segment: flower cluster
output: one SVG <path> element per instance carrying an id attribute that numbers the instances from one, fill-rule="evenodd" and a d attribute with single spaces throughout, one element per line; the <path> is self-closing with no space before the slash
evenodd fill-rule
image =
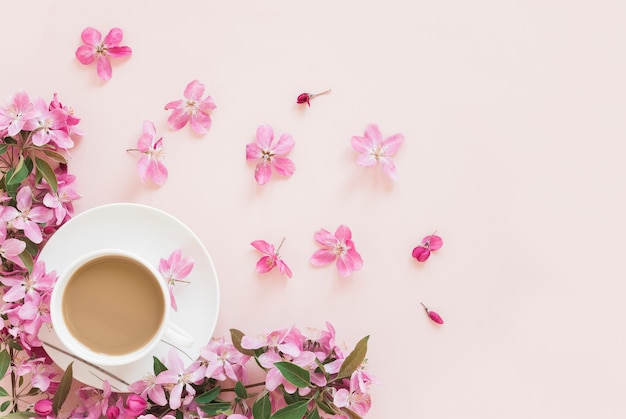
<path id="1" fill-rule="evenodd" d="M 107 386 L 101 393 L 92 389 L 82 398 L 82 405 L 76 410 L 82 412 L 95 412 L 111 418 L 124 418 L 121 413 L 128 413 L 129 398 L 139 396 L 142 400 L 132 399 L 135 404 L 147 408 L 140 418 L 213 417 L 222 419 L 273 418 L 319 418 L 323 417 L 352 418 L 361 417 L 369 411 L 371 404 L 369 389 L 375 378 L 364 369 L 368 338 L 363 338 L 347 356 L 335 341 L 335 329 L 327 322 L 327 329 L 311 331 L 308 336 L 295 327 L 273 331 L 257 336 L 248 336 L 232 328 L 230 342 L 222 338 L 215 338 L 201 349 L 199 358 L 186 367 L 180 359 L 176 350 L 172 350 L 166 360 L 154 359 L 154 372 L 129 386 L 133 393 L 126 400 L 110 393 Z M 264 381 L 249 383 L 250 360 L 256 361 L 253 365 L 260 367 Z"/>

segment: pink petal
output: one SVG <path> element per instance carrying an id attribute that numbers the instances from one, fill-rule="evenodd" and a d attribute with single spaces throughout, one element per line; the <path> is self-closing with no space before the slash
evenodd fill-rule
<path id="1" fill-rule="evenodd" d="M 365 132 L 365 136 L 370 139 L 374 145 L 378 145 L 382 144 L 383 140 L 383 137 L 381 132 L 379 128 L 376 124 L 369 124 L 366 128 Z"/>
<path id="2" fill-rule="evenodd" d="M 357 136 L 353 136 L 351 139 L 351 145 L 357 152 L 362 153 L 369 153 L 374 147 L 374 145 L 370 138 Z"/>
<path id="3" fill-rule="evenodd" d="M 292 176 L 295 171 L 295 166 L 293 162 L 289 158 L 283 157 L 274 157 L 272 160 L 274 169 L 280 174 L 284 176 L 288 177 Z"/>
<path id="4" fill-rule="evenodd" d="M 150 159 L 148 155 L 142 154 L 144 155 L 141 155 L 137 163 L 137 172 L 142 182 L 144 182 L 148 177 L 148 173 L 147 175 L 149 165 L 150 163 Z"/>
<path id="5" fill-rule="evenodd" d="M 81 64 L 86 65 L 90 64 L 94 61 L 95 57 L 95 52 L 93 48 L 86 45 L 82 45 L 76 50 L 75 55 L 76 57 Z"/>
<path id="6" fill-rule="evenodd" d="M 335 394 L 333 399 L 333 403 L 335 406 L 340 408 L 349 406 L 348 405 L 349 397 L 350 395 L 348 390 L 346 389 L 339 389 Z"/>
<path id="7" fill-rule="evenodd" d="M 260 158 L 262 154 L 262 151 L 260 147 L 255 143 L 251 143 L 246 145 L 246 159 L 249 160 L 256 160 Z"/>
<path id="8" fill-rule="evenodd" d="M 278 140 L 276 144 L 271 150 L 277 155 L 285 155 L 289 153 L 293 148 L 295 144 L 293 137 L 289 134 L 282 134 Z"/>
<path id="9" fill-rule="evenodd" d="M 260 252 L 264 254 L 273 254 L 274 252 L 274 246 L 271 244 L 263 240 L 256 240 L 251 243 L 252 246 Z"/>
<path id="10" fill-rule="evenodd" d="M 425 261 L 429 258 L 430 254 L 430 250 L 422 246 L 418 246 L 413 249 L 412 253 L 412 257 L 416 259 L 420 262 L 424 262 Z"/>
<path id="11" fill-rule="evenodd" d="M 182 100 L 176 100 L 167 103 L 164 108 L 166 110 L 175 109 L 179 109 L 183 108 L 184 101 Z"/>
<path id="12" fill-rule="evenodd" d="M 179 130 L 183 128 L 187 124 L 189 120 L 189 114 L 182 109 L 175 109 L 168 119 L 168 125 L 171 129 L 175 130 Z"/>
<path id="13" fill-rule="evenodd" d="M 198 112 L 191 116 L 191 127 L 193 131 L 199 134 L 206 134 L 210 128 L 211 124 L 211 119 L 209 115 L 202 112 Z"/>
<path id="14" fill-rule="evenodd" d="M 384 157 L 380 159 L 381 165 L 382 163 L 384 173 L 390 178 L 395 181 L 399 180 L 395 164 L 394 163 L 391 159 Z"/>
<path id="15" fill-rule="evenodd" d="M 24 228 L 24 233 L 30 240 L 36 244 L 41 243 L 43 239 L 41 229 L 36 223 L 31 221 L 26 221 Z"/>
<path id="16" fill-rule="evenodd" d="M 162 162 L 156 161 L 152 161 L 150 165 L 148 166 L 147 175 L 154 183 L 160 186 L 164 185 L 166 183 L 168 176 L 168 170 Z"/>
<path id="17" fill-rule="evenodd" d="M 197 80 L 194 80 L 188 84 L 185 89 L 184 93 L 184 97 L 192 100 L 197 101 L 201 100 L 202 95 L 204 94 L 205 88 L 204 84 L 203 84 Z"/>
<path id="18" fill-rule="evenodd" d="M 2 244 L 1 249 L 4 254 L 11 257 L 16 256 L 23 252 L 26 246 L 26 243 L 20 240 L 11 238 L 5 240 Z"/>
<path id="19" fill-rule="evenodd" d="M 257 140 L 258 145 L 263 149 L 268 150 L 270 149 L 271 143 L 274 137 L 274 133 L 272 127 L 266 124 L 258 127 L 256 132 Z"/>
<path id="20" fill-rule="evenodd" d="M 269 256 L 264 256 L 257 262 L 256 267 L 257 272 L 261 273 L 265 273 L 269 272 L 276 266 L 274 257 Z"/>
<path id="21" fill-rule="evenodd" d="M 357 164 L 358 164 L 365 167 L 370 167 L 376 165 L 378 161 L 374 155 L 368 152 L 360 154 L 357 158 Z"/>
<path id="22" fill-rule="evenodd" d="M 384 155 L 389 156 L 393 156 L 400 148 L 404 141 L 404 136 L 401 134 L 395 134 L 384 140 L 382 150 Z"/>
<path id="23" fill-rule="evenodd" d="M 287 266 L 285 262 L 281 260 L 278 260 L 278 264 L 279 270 L 282 274 L 286 275 L 288 278 L 292 278 L 292 273 L 291 269 Z"/>
<path id="24" fill-rule="evenodd" d="M 257 164 L 255 171 L 255 179 L 259 185 L 263 185 L 267 183 L 271 177 L 272 172 L 270 164 L 267 161 L 263 160 Z"/>
<path id="25" fill-rule="evenodd" d="M 105 56 L 99 55 L 97 58 L 97 74 L 100 79 L 104 81 L 109 81 L 112 75 L 112 70 L 109 58 Z"/>
<path id="26" fill-rule="evenodd" d="M 337 257 L 336 253 L 331 249 L 318 249 L 312 256 L 310 260 L 311 263 L 316 266 L 323 266 L 332 263 Z"/>
<path id="27" fill-rule="evenodd" d="M 442 238 L 436 235 L 431 235 L 426 237 L 425 236 L 424 240 L 429 241 L 429 248 L 434 251 L 439 249 L 443 246 L 443 242 Z"/>
<path id="28" fill-rule="evenodd" d="M 121 41 L 123 36 L 123 32 L 122 29 L 118 28 L 112 28 L 107 34 L 104 40 L 103 44 L 107 47 L 118 46 Z"/>
<path id="29" fill-rule="evenodd" d="M 94 28 L 88 27 L 82 31 L 81 36 L 82 41 L 86 44 L 90 46 L 96 46 L 100 44 L 102 36 L 100 32 Z"/>
<path id="30" fill-rule="evenodd" d="M 345 242 L 351 239 L 351 231 L 348 227 L 344 225 L 340 225 L 337 229 L 335 233 L 335 237 L 341 242 Z"/>
<path id="31" fill-rule="evenodd" d="M 205 113 L 207 113 L 212 110 L 216 108 L 216 106 L 213 100 L 210 96 L 207 96 L 206 98 L 198 102 L 197 101 L 197 105 L 198 109 Z"/>
<path id="32" fill-rule="evenodd" d="M 118 47 L 109 47 L 107 50 L 108 55 L 112 57 L 121 57 L 128 56 L 132 55 L 132 51 L 130 47 L 126 46 L 120 46 Z"/>
<path id="33" fill-rule="evenodd" d="M 314 233 L 314 239 L 320 244 L 327 247 L 332 247 L 337 243 L 337 239 L 335 235 L 324 229 L 320 229 L 320 230 Z"/>

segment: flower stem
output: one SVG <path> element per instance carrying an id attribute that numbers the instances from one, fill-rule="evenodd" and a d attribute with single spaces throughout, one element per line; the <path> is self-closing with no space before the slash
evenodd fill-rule
<path id="1" fill-rule="evenodd" d="M 326 94 L 331 92 L 331 89 L 329 89 L 325 91 L 320 93 L 315 94 L 311 94 L 310 97 L 310 99 L 312 99 L 318 96 Z"/>
<path id="2" fill-rule="evenodd" d="M 287 238 L 283 237 L 277 249 L 276 250 L 276 254 L 278 254 L 282 246 L 285 241 L 285 239 Z"/>
<path id="3" fill-rule="evenodd" d="M 252 383 L 254 384 L 250 384 L 243 386 L 246 388 L 250 388 L 265 385 L 265 381 L 261 381 L 263 382 Z M 224 388 L 220 390 L 223 391 L 235 391 L 235 388 Z"/>

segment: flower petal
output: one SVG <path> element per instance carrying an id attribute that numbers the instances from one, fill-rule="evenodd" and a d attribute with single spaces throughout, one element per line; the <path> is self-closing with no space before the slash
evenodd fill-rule
<path id="1" fill-rule="evenodd" d="M 351 145 L 357 152 L 362 153 L 369 153 L 373 148 L 373 143 L 370 138 L 358 136 L 353 136 L 351 139 Z"/>
<path id="2" fill-rule="evenodd" d="M 263 160 L 257 164 L 255 171 L 255 179 L 259 185 L 263 185 L 267 183 L 271 177 L 272 173 L 271 166 L 266 160 Z"/>
<path id="3" fill-rule="evenodd" d="M 288 177 L 292 176 L 295 171 L 295 166 L 293 162 L 289 158 L 285 157 L 274 157 L 272 160 L 273 166 L 279 174 Z"/>
<path id="4" fill-rule="evenodd" d="M 327 247 L 332 247 L 337 243 L 337 239 L 335 235 L 324 229 L 320 229 L 320 230 L 314 233 L 314 239 L 320 244 Z"/>
<path id="5" fill-rule="evenodd" d="M 374 155 L 368 152 L 367 152 L 360 154 L 357 158 L 357 164 L 358 164 L 365 167 L 370 167 L 376 165 L 378 161 Z"/>
<path id="6" fill-rule="evenodd" d="M 175 130 L 179 130 L 183 128 L 187 124 L 189 120 L 189 114 L 182 109 L 179 108 L 174 110 L 168 118 L 168 125 L 171 129 Z"/>
<path id="7" fill-rule="evenodd" d="M 87 27 L 82 31 L 81 36 L 82 41 L 86 44 L 90 46 L 96 46 L 100 44 L 102 37 L 101 33 L 96 29 L 91 27 Z"/>
<path id="8" fill-rule="evenodd" d="M 420 245 L 420 246 L 415 247 L 412 252 L 412 256 L 420 262 L 424 262 L 425 261 L 429 258 L 430 254 L 430 250 Z"/>
<path id="9" fill-rule="evenodd" d="M 274 137 L 274 131 L 270 125 L 265 124 L 258 127 L 256 132 L 257 142 L 262 149 L 269 150 Z"/>
<path id="10" fill-rule="evenodd" d="M 197 80 L 193 80 L 193 81 L 189 83 L 186 87 L 184 91 L 184 97 L 195 101 L 199 101 L 204 93 L 206 87 L 202 83 Z"/>
<path id="11" fill-rule="evenodd" d="M 262 154 L 262 151 L 260 147 L 255 143 L 251 143 L 246 145 L 246 160 L 256 160 L 260 158 Z"/>
<path id="12" fill-rule="evenodd" d="M 293 148 L 295 144 L 293 137 L 289 134 L 286 133 L 281 135 L 276 144 L 271 150 L 277 155 L 284 155 L 289 153 Z"/>
<path id="13" fill-rule="evenodd" d="M 431 235 L 423 238 L 429 242 L 429 246 L 430 250 L 436 250 L 440 249 L 443 245 L 443 241 L 442 238 L 436 235 Z"/>
<path id="14" fill-rule="evenodd" d="M 384 157 L 380 159 L 381 165 L 382 163 L 384 173 L 390 178 L 395 181 L 399 180 L 395 164 L 394 163 L 391 159 Z"/>
<path id="15" fill-rule="evenodd" d="M 260 258 L 256 265 L 256 269 L 258 273 L 265 273 L 269 272 L 276 266 L 275 259 L 271 256 L 262 256 L 264 257 Z"/>
<path id="16" fill-rule="evenodd" d="M 107 47 L 116 46 L 121 42 L 123 36 L 123 32 L 122 29 L 118 28 L 112 28 L 107 34 L 105 37 L 103 44 Z"/>
<path id="17" fill-rule="evenodd" d="M 104 81 L 109 81 L 112 75 L 112 70 L 109 58 L 105 56 L 99 55 L 97 58 L 97 74 L 100 79 Z"/>
<path id="18" fill-rule="evenodd" d="M 210 128 L 211 124 L 211 119 L 209 115 L 203 112 L 198 112 L 194 114 L 190 117 L 191 123 L 190 123 L 192 130 L 198 134 L 206 134 Z"/>
<path id="19" fill-rule="evenodd" d="M 132 51 L 130 47 L 126 46 L 118 46 L 116 47 L 111 47 L 107 49 L 107 53 L 112 57 L 121 57 L 128 56 L 132 55 Z"/>
<path id="20" fill-rule="evenodd" d="M 331 249 L 318 249 L 312 256 L 310 260 L 311 263 L 316 266 L 321 266 L 329 264 L 333 262 L 337 257 L 336 253 Z"/>
<path id="21" fill-rule="evenodd" d="M 393 156 L 400 148 L 404 141 L 404 136 L 401 134 L 394 134 L 383 141 L 382 150 L 383 154 L 387 156 Z"/>
<path id="22" fill-rule="evenodd" d="M 383 137 L 381 132 L 379 128 L 376 124 L 369 124 L 366 128 L 365 132 L 365 136 L 370 139 L 374 145 L 381 145 L 383 142 Z"/>
<path id="23" fill-rule="evenodd" d="M 337 229 L 335 233 L 335 237 L 341 242 L 345 242 L 351 239 L 352 235 L 351 236 L 351 231 L 348 227 L 344 225 L 340 225 Z"/>
<path id="24" fill-rule="evenodd" d="M 271 244 L 263 240 L 256 240 L 251 243 L 252 246 L 260 252 L 264 254 L 273 254 L 274 252 L 274 246 Z"/>
<path id="25" fill-rule="evenodd" d="M 94 61 L 95 57 L 95 53 L 94 49 L 90 46 L 86 45 L 82 45 L 76 50 L 75 55 L 76 57 L 81 64 L 86 65 L 90 64 Z"/>

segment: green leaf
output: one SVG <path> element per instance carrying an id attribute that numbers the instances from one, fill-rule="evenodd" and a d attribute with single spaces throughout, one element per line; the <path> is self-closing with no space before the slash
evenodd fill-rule
<path id="1" fill-rule="evenodd" d="M 212 403 L 204 405 L 199 406 L 201 410 L 203 410 L 209 417 L 214 416 L 221 414 L 226 413 L 231 410 L 231 404 L 226 402 L 220 402 L 218 403 Z"/>
<path id="2" fill-rule="evenodd" d="M 341 366 L 336 379 L 340 379 L 350 377 L 355 370 L 362 364 L 365 358 L 367 351 L 367 343 L 370 336 L 366 336 L 359 341 L 356 345 L 354 350 L 347 356 Z"/>
<path id="3" fill-rule="evenodd" d="M 28 270 L 29 273 L 32 273 L 34 266 L 34 261 L 32 255 L 27 251 L 23 251 L 23 252 L 19 254 L 19 257 L 24 264 L 24 265 Z"/>
<path id="4" fill-rule="evenodd" d="M 5 349 L 0 352 L 0 378 L 4 377 L 10 365 L 11 359 L 10 355 L 7 349 Z"/>
<path id="5" fill-rule="evenodd" d="M 6 182 L 7 186 L 10 185 L 16 185 L 21 183 L 29 174 L 29 170 L 26 164 L 25 165 L 26 160 L 22 154 L 16 167 L 8 170 L 6 176 Z"/>
<path id="6" fill-rule="evenodd" d="M 155 375 L 157 375 L 161 373 L 162 372 L 167 370 L 167 368 L 157 357 L 153 356 L 153 370 Z"/>
<path id="7" fill-rule="evenodd" d="M 256 400 L 255 401 L 252 407 L 253 418 L 258 419 L 269 419 L 271 415 L 272 408 L 269 393 L 265 392 L 264 395 Z"/>
<path id="8" fill-rule="evenodd" d="M 71 362 L 66 369 L 62 377 L 57 389 L 56 393 L 53 398 L 53 402 L 52 405 L 54 413 L 58 416 L 58 412 L 65 401 L 70 390 L 72 384 L 73 372 L 73 362 Z"/>
<path id="9" fill-rule="evenodd" d="M 308 400 L 302 400 L 302 401 L 291 404 L 275 412 L 270 418 L 273 419 L 301 419 L 306 414 L 307 410 L 307 406 Z"/>
<path id="10" fill-rule="evenodd" d="M 194 401 L 198 404 L 207 404 L 211 402 L 217 398 L 221 391 L 221 386 L 217 386 L 202 394 L 195 397 Z"/>
<path id="11" fill-rule="evenodd" d="M 255 356 L 255 352 L 252 350 L 243 348 L 241 345 L 241 341 L 244 335 L 244 333 L 236 329 L 230 329 L 231 339 L 233 344 L 237 350 L 241 353 L 245 355 L 251 356 Z"/>
<path id="12" fill-rule="evenodd" d="M 50 186 L 55 194 L 58 192 L 58 186 L 57 179 L 56 175 L 50 165 L 44 160 L 37 157 L 36 156 L 35 161 L 37 173 L 41 175 L 46 181 Z"/>
<path id="13" fill-rule="evenodd" d="M 0 406 L 0 411 L 4 412 L 6 410 L 11 406 L 11 401 L 4 401 Z"/>
<path id="14" fill-rule="evenodd" d="M 8 346 L 13 349 L 20 351 L 24 349 L 23 348 L 17 339 L 9 339 L 8 342 Z"/>
<path id="15" fill-rule="evenodd" d="M 9 396 L 9 393 L 2 387 L 0 387 L 0 397 L 5 397 Z"/>
<path id="16" fill-rule="evenodd" d="M 302 398 L 297 391 L 292 394 L 288 393 L 283 387 L 283 392 L 282 390 L 284 401 L 285 399 L 286 404 L 291 404 L 299 401 L 303 399 Z"/>
<path id="17" fill-rule="evenodd" d="M 8 148 L 8 144 L 4 143 L 0 143 L 0 155 L 5 154 L 7 152 Z"/>
<path id="18" fill-rule="evenodd" d="M 316 399 L 315 400 L 316 405 L 326 413 L 331 414 L 336 414 L 336 413 L 329 404 L 320 400 Z"/>
<path id="19" fill-rule="evenodd" d="M 311 386 L 310 379 L 310 374 L 308 370 L 302 368 L 297 365 L 290 362 L 284 361 L 273 363 L 281 373 L 285 379 L 295 386 L 299 388 L 305 388 Z"/>
<path id="20" fill-rule="evenodd" d="M 176 412 L 176 419 L 184 419 L 184 415 L 182 411 L 178 410 Z"/>
<path id="21" fill-rule="evenodd" d="M 317 408 L 313 408 L 312 410 L 308 412 L 305 419 L 321 419 L 319 414 Z"/>
<path id="22" fill-rule="evenodd" d="M 248 398 L 248 394 L 247 390 L 241 381 L 237 381 L 234 388 L 235 390 L 235 394 L 239 397 L 243 399 L 247 399 Z"/>
<path id="23" fill-rule="evenodd" d="M 47 156 L 51 157 L 54 160 L 62 164 L 67 164 L 67 161 L 65 157 L 59 153 L 52 150 L 46 149 L 45 148 L 44 152 Z"/>
<path id="24" fill-rule="evenodd" d="M 352 410 L 344 407 L 345 408 L 340 408 L 340 411 L 344 414 L 350 419 L 362 419 L 362 417 Z"/>

